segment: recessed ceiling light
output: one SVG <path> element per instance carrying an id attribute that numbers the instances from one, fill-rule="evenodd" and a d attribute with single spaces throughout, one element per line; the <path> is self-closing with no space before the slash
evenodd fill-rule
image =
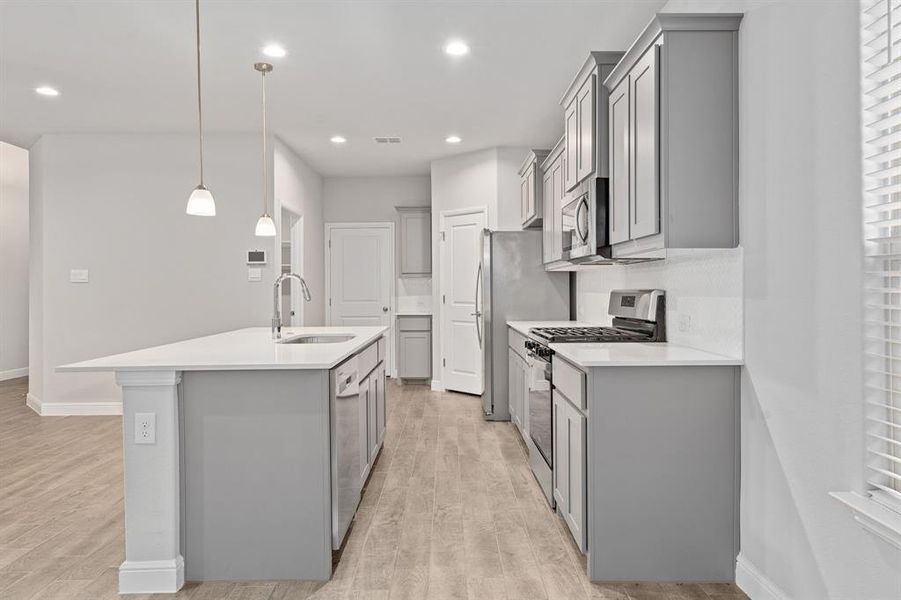
<path id="1" fill-rule="evenodd" d="M 451 40 L 445 45 L 444 49 L 447 54 L 454 56 L 460 56 L 468 54 L 470 50 L 468 45 L 464 42 L 460 40 Z"/>
<path id="2" fill-rule="evenodd" d="M 36 88 L 35 87 L 35 92 L 41 95 L 46 96 L 59 96 L 60 92 L 56 89 L 48 86 L 41 86 Z"/>
<path id="3" fill-rule="evenodd" d="M 280 58 L 285 57 L 287 53 L 284 47 L 278 44 L 269 44 L 264 47 L 262 51 L 266 56 L 276 58 Z"/>
<path id="4" fill-rule="evenodd" d="M 459 136 L 453 135 L 451 135 L 447 137 L 445 141 L 450 144 L 457 144 L 461 142 L 462 140 Z"/>
<path id="5" fill-rule="evenodd" d="M 339 144 L 343 144 L 347 141 L 345 137 L 338 135 L 334 136 L 330 138 L 331 143 Z"/>

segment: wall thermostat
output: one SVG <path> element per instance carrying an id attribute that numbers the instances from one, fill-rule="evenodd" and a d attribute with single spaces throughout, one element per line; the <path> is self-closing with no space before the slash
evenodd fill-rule
<path id="1" fill-rule="evenodd" d="M 266 264 L 266 250 L 249 250 L 247 253 L 247 265 L 262 265 Z"/>

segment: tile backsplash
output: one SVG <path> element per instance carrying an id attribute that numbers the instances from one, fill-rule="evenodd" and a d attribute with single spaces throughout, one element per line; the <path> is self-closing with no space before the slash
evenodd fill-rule
<path id="1" fill-rule="evenodd" d="M 731 249 L 668 250 L 667 260 L 620 266 L 591 267 L 577 273 L 576 293 L 577 317 L 580 321 L 605 324 L 610 322 L 607 312 L 610 291 L 615 289 L 656 288 L 666 291 L 667 310 L 666 311 L 668 341 L 740 358 L 743 352 L 742 249 Z"/>

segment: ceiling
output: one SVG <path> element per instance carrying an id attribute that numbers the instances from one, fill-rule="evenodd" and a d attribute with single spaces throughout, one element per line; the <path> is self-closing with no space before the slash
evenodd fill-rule
<path id="1" fill-rule="evenodd" d="M 562 112 L 558 100 L 590 50 L 624 50 L 663 4 L 663 0 L 607 1 L 488 1 L 352 2 L 201 0 L 205 127 L 208 132 L 259 132 L 259 75 L 252 67 L 265 43 L 280 42 L 288 51 L 286 58 L 268 59 L 276 67 L 267 80 L 270 129 L 325 176 L 427 174 L 432 159 L 492 146 L 550 147 L 562 133 Z M 29 148 L 43 133 L 195 132 L 194 2 L 187 0 L 116 0 L 70 1 L 3 0 L 0 4 L 0 139 Z M 465 39 L 472 49 L 468 56 L 450 57 L 442 47 L 451 38 Z M 62 94 L 52 99 L 33 93 L 38 85 L 54 85 Z M 401 136 L 402 144 L 378 145 L 375 136 Z M 463 138 L 462 144 L 450 146 L 443 139 L 453 133 Z M 348 138 L 340 147 L 328 141 L 336 133 Z"/>

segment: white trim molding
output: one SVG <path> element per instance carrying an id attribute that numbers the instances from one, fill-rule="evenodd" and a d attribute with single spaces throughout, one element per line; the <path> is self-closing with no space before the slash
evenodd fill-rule
<path id="1" fill-rule="evenodd" d="M 853 492 L 833 492 L 829 495 L 851 509 L 853 517 L 863 528 L 897 549 L 901 550 L 901 514 L 884 506 L 872 498 Z"/>
<path id="2" fill-rule="evenodd" d="M 740 552 L 736 560 L 736 572 L 735 577 L 736 585 L 748 596 L 754 600 L 790 600 L 789 596 L 767 577 Z"/>
<path id="3" fill-rule="evenodd" d="M 127 594 L 174 593 L 184 585 L 184 558 L 179 554 L 173 560 L 124 561 L 119 568 L 119 594 Z"/>
<path id="4" fill-rule="evenodd" d="M 36 396 L 29 392 L 26 397 L 26 405 L 40 416 L 114 416 L 122 414 L 122 403 L 117 401 L 73 402 L 44 402 Z"/>
<path id="5" fill-rule="evenodd" d="M 432 391 L 441 392 L 442 392 L 446 391 L 442 384 L 440 380 L 436 380 L 432 379 L 431 382 L 430 386 Z"/>
<path id="6" fill-rule="evenodd" d="M 29 370 L 28 366 L 20 368 L 3 371 L 0 371 L 0 381 L 4 381 L 17 378 L 27 377 Z"/>

